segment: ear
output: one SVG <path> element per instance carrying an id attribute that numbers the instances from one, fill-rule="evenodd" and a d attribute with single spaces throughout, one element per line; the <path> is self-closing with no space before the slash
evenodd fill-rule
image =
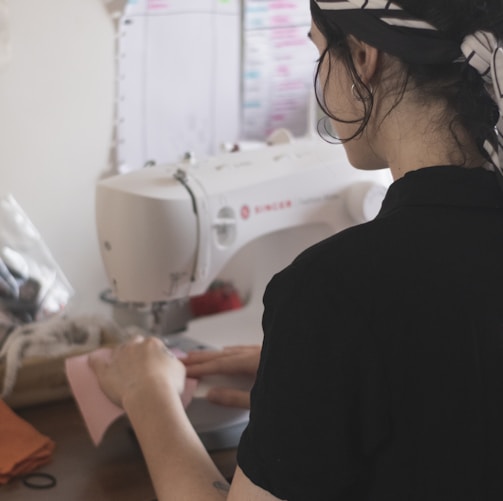
<path id="1" fill-rule="evenodd" d="M 363 82 L 369 84 L 375 76 L 378 70 L 380 55 L 380 51 L 374 47 L 350 35 L 348 38 L 348 43 L 352 54 L 355 67 Z"/>

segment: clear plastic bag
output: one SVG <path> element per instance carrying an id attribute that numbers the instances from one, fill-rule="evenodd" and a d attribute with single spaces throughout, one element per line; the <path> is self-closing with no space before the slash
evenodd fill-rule
<path id="1" fill-rule="evenodd" d="M 53 258 L 48 248 L 37 230 L 11 194 L 0 199 L 0 306 L 3 313 L 12 317 L 17 322 L 25 323 L 47 318 L 61 312 L 67 305 L 74 292 L 72 287 Z"/>

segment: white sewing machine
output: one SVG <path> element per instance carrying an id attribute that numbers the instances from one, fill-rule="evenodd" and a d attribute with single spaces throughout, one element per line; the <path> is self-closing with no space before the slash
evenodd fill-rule
<path id="1" fill-rule="evenodd" d="M 261 342 L 262 295 L 266 284 L 273 274 L 287 265 L 304 248 L 351 225 L 369 220 L 376 215 L 391 179 L 386 171 L 359 171 L 349 166 L 342 146 L 329 145 L 317 137 L 251 151 L 224 154 L 197 162 L 191 157 L 178 164 L 152 167 L 102 180 L 97 186 L 96 201 L 98 235 L 105 267 L 116 297 L 123 302 L 143 305 L 175 302 L 203 293 L 217 277 L 232 281 L 248 300 L 242 309 L 189 321 L 186 332 L 175 334 L 164 333 L 168 343 L 186 349 L 200 344 L 218 347 L 235 344 L 256 344 Z M 186 412 L 209 450 L 236 445 L 248 418 L 248 412 L 211 405 L 203 398 L 195 398 Z M 218 377 L 205 383 L 218 384 Z"/>

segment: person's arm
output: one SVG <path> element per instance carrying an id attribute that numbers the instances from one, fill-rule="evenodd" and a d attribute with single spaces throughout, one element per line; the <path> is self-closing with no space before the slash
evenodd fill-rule
<path id="1" fill-rule="evenodd" d="M 190 352 L 187 357 L 183 359 L 187 372 L 187 377 L 198 378 L 214 375 L 245 376 L 254 381 L 259 364 L 261 347 L 260 345 L 248 345 L 246 346 L 232 346 L 216 351 L 198 351 Z M 208 401 L 222 405 L 249 409 L 250 405 L 250 391 L 241 389 L 220 387 L 212 387 L 207 394 Z"/>
<path id="2" fill-rule="evenodd" d="M 97 375 L 101 386 L 107 395 L 125 409 L 143 452 L 159 501 L 177 500 L 206 501 L 227 499 L 231 501 L 272 501 L 277 499 L 253 484 L 238 470 L 236 477 L 236 484 L 228 494 L 229 485 L 214 464 L 187 418 L 179 396 L 184 384 L 185 374 L 184 366 L 155 338 L 139 338 L 114 350 L 111 362 L 90 356 L 90 363 Z"/>
<path id="3" fill-rule="evenodd" d="M 237 467 L 233 480 L 227 501 L 281 501 L 280 499 L 259 487 L 255 485 L 250 481 L 239 467 Z"/>

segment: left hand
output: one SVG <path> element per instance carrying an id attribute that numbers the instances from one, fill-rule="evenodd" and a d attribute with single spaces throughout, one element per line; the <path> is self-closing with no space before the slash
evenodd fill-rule
<path id="1" fill-rule="evenodd" d="M 260 360 L 261 345 L 250 345 L 248 346 L 232 346 L 216 351 L 198 351 L 190 352 L 187 357 L 183 359 L 189 377 L 199 378 L 214 375 L 226 375 L 238 381 L 240 377 L 246 377 L 248 389 L 220 387 L 214 387 L 210 389 L 207 395 L 208 400 L 220 405 L 250 409 L 250 390 L 257 372 Z"/>
<path id="2" fill-rule="evenodd" d="M 105 358 L 96 354 L 90 354 L 89 359 L 89 364 L 96 374 L 101 388 L 110 399 L 119 406 L 124 407 L 124 400 L 149 390 L 154 385 L 162 383 L 172 385 L 178 394 L 182 393 L 185 382 L 185 367 L 166 347 L 162 341 L 155 337 L 148 337 L 138 336 L 133 339 L 121 344 L 114 348 L 109 358 Z"/>

